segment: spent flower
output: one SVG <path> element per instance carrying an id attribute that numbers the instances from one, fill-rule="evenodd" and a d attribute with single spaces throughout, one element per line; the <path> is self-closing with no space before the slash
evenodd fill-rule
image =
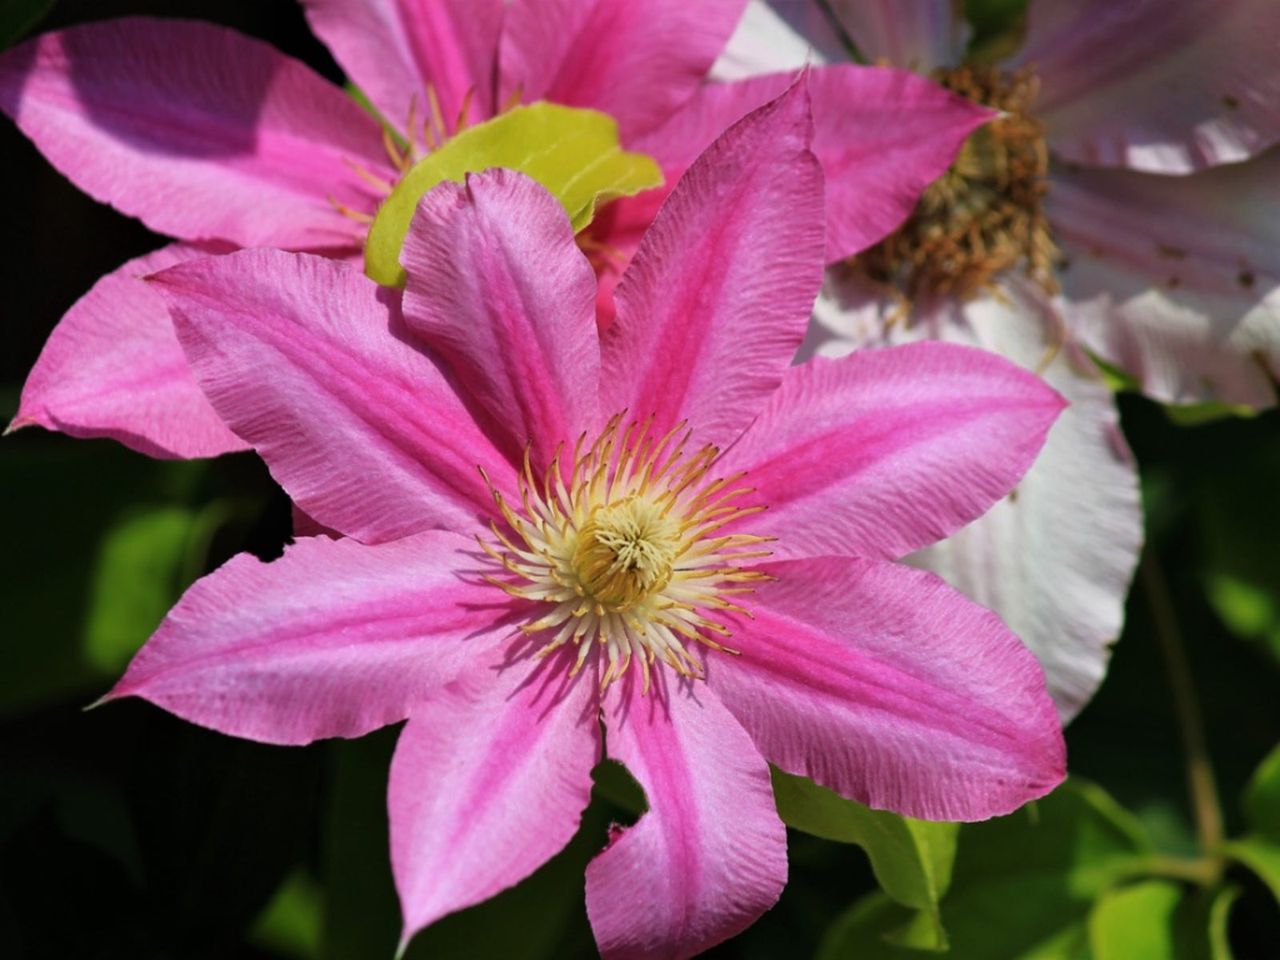
<path id="1" fill-rule="evenodd" d="M 806 60 L 840 61 L 854 48 L 867 59 L 922 71 L 947 88 L 1002 112 L 968 139 L 949 171 L 926 190 L 911 219 L 883 241 L 832 266 L 806 349 L 834 355 L 860 345 L 936 337 L 985 346 L 1040 372 L 1073 402 L 1049 439 L 1045 455 L 1010 500 L 954 539 L 931 549 L 919 559 L 1001 614 L 1041 656 L 1064 719 L 1081 709 L 1104 675 L 1110 643 L 1121 631 L 1125 598 L 1141 546 L 1141 515 L 1135 468 L 1119 430 L 1114 400 L 1092 357 L 1102 357 L 1158 400 L 1267 406 L 1274 402 L 1273 379 L 1280 369 L 1280 268 L 1274 188 L 1280 133 L 1280 61 L 1273 55 L 1280 8 L 1266 0 L 1166 4 L 1149 0 L 1031 0 L 1021 49 L 967 52 L 970 31 L 950 0 L 907 0 L 892 4 L 775 0 L 754 2 L 715 73 L 728 77 L 782 68 Z"/>

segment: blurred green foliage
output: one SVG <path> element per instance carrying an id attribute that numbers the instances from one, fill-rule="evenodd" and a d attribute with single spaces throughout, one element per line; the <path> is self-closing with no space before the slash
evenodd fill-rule
<path id="1" fill-rule="evenodd" d="M 52 8 L 57 0 L 0 0 L 0 50 L 8 47 L 29 33 Z"/>
<path id="2" fill-rule="evenodd" d="M 932 950 L 947 949 L 947 937 L 938 905 L 950 884 L 959 824 L 926 822 L 864 807 L 802 777 L 794 776 L 773 768 L 773 787 L 780 817 L 788 826 L 828 840 L 859 845 L 866 853 L 875 876 L 886 897 L 916 912 L 888 937 L 900 945 Z"/>

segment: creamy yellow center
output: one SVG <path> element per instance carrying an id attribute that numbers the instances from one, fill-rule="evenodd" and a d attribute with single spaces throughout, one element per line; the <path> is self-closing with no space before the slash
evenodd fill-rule
<path id="1" fill-rule="evenodd" d="M 511 595 L 543 604 L 541 614 L 520 629 L 543 640 L 539 657 L 571 644 L 578 649 L 570 672 L 579 672 L 593 649 L 601 651 L 603 687 L 622 676 L 634 660 L 639 660 L 648 690 L 651 666 L 660 660 L 685 677 L 703 676 L 696 645 L 732 653 L 722 642 L 731 634 L 719 616 L 728 611 L 747 612 L 730 598 L 751 592 L 767 576 L 742 565 L 769 554 L 758 547 L 770 539 L 736 531 L 738 522 L 764 508 L 742 503 L 752 490 L 741 484 L 744 474 L 711 479 L 708 473 L 719 451 L 711 445 L 687 452 L 690 435 L 681 424 L 663 437 L 653 434 L 650 421 L 626 423 L 619 413 L 590 445 L 581 437 L 567 462 L 562 447 L 540 478 L 536 477 L 527 454 L 516 503 L 489 485 L 503 522 L 491 524 L 495 542 L 480 544 L 503 572 L 487 579 Z"/>
<path id="2" fill-rule="evenodd" d="M 680 527 L 663 506 L 642 495 L 632 495 L 618 502 L 600 505 L 594 509 L 579 532 L 573 563 L 585 594 L 611 610 L 625 610 L 669 583 L 680 546 Z"/>

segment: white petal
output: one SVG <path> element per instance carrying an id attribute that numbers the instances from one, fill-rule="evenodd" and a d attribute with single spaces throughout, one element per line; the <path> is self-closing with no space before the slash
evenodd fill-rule
<path id="1" fill-rule="evenodd" d="M 1125 599 L 1142 544 L 1142 519 L 1136 469 L 1119 428 L 1113 396 L 1079 348 L 1060 344 L 1064 325 L 1042 294 L 1024 281 L 1008 281 L 1002 300 L 989 297 L 959 308 L 938 309 L 909 328 L 903 322 L 884 327 L 891 309 L 844 284 L 838 300 L 830 288 L 820 300 L 810 346 L 823 355 L 839 355 L 862 345 L 880 345 L 931 336 L 985 347 L 1038 372 L 1072 403 L 1053 427 L 1041 457 L 1010 496 L 956 535 L 909 558 L 938 573 L 966 595 L 996 611 L 1036 654 L 1045 670 L 1049 688 L 1064 722 L 1074 716 L 1093 694 L 1105 674 L 1110 646 L 1122 628 Z"/>

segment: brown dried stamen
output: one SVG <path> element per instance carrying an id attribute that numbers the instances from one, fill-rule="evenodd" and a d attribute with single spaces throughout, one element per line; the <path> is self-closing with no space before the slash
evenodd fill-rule
<path id="1" fill-rule="evenodd" d="M 976 102 L 1001 110 L 1002 115 L 975 131 L 964 144 L 951 168 L 927 189 L 909 220 L 893 234 L 850 261 L 855 271 L 910 302 L 945 295 L 967 300 L 989 289 L 998 275 L 1022 262 L 1028 275 L 1053 293 L 1052 268 L 1056 254 L 1042 206 L 1048 187 L 1048 157 L 1042 124 L 1030 112 L 1038 91 L 1038 79 L 1027 69 L 1008 74 L 991 66 L 970 65 L 936 71 L 933 77 L 945 87 Z"/>

